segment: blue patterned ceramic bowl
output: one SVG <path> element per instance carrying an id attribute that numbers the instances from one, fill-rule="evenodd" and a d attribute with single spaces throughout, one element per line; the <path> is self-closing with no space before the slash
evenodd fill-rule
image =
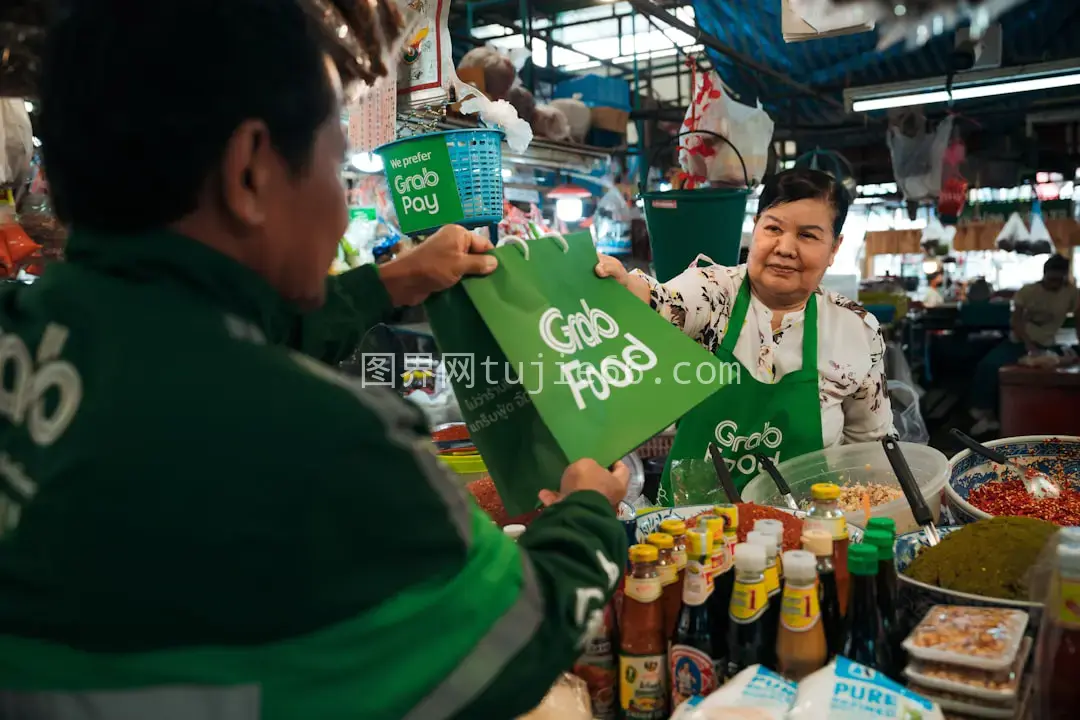
<path id="1" fill-rule="evenodd" d="M 712 512 L 714 505 L 692 505 L 673 508 L 660 508 L 643 512 L 637 516 L 637 534 L 638 542 L 645 542 L 645 538 L 648 534 L 659 531 L 659 526 L 664 520 L 672 518 L 686 520 L 701 514 Z M 849 535 L 851 542 L 861 542 L 863 529 L 848 523 Z M 805 512 L 796 512 L 786 508 L 774 508 L 799 517 L 805 517 Z"/>
<path id="2" fill-rule="evenodd" d="M 899 583 L 899 605 L 897 613 L 900 627 L 906 635 L 917 625 L 933 605 L 952 605 L 998 607 L 1025 610 L 1030 616 L 1028 627 L 1030 632 L 1038 628 L 1043 604 L 1031 602 L 1008 600 L 948 590 L 915 580 L 906 576 L 904 572 L 922 550 L 929 546 L 921 530 L 898 535 L 895 546 L 895 560 Z M 960 526 L 937 528 L 943 539 Z"/>
<path id="3" fill-rule="evenodd" d="M 967 502 L 971 490 L 997 479 L 996 464 L 966 449 L 950 459 L 950 477 L 945 489 L 948 504 L 956 523 L 967 524 L 992 516 L 976 508 Z M 1009 458 L 1018 458 L 1023 466 L 1034 461 L 1036 468 L 1046 471 L 1050 469 L 1045 463 L 1052 461 L 1065 460 L 1065 472 L 1080 477 L 1080 437 L 1039 435 L 1008 438 L 984 443 Z"/>

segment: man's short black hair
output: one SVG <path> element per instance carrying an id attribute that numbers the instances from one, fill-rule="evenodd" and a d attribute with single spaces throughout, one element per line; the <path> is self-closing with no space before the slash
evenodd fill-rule
<path id="1" fill-rule="evenodd" d="M 1059 254 L 1054 254 L 1048 259 L 1044 265 L 1044 273 L 1052 273 L 1056 272 L 1061 273 L 1068 273 L 1070 266 L 1069 260 L 1065 257 Z"/>
<path id="2" fill-rule="evenodd" d="M 826 201 L 834 210 L 834 236 L 839 238 L 849 207 L 848 194 L 832 176 L 822 171 L 808 168 L 796 168 L 775 174 L 764 183 L 759 201 L 759 213 L 776 206 L 806 199 L 816 199 Z"/>
<path id="3" fill-rule="evenodd" d="M 336 107 L 317 32 L 295 0 L 67 0 L 48 32 L 41 84 L 41 132 L 45 166 L 57 215 L 75 227 L 107 232 L 134 233 L 170 224 L 195 210 L 200 192 L 221 161 L 226 144 L 243 121 L 257 118 L 268 125 L 271 143 L 295 172 L 302 172 L 311 157 L 316 131 Z"/>

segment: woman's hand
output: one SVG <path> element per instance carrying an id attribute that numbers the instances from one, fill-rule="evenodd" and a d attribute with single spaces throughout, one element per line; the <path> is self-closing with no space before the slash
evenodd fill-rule
<path id="1" fill-rule="evenodd" d="M 598 263 L 595 269 L 596 275 L 601 278 L 613 278 L 644 302 L 649 303 L 651 295 L 649 286 L 644 280 L 628 272 L 623 264 L 617 258 L 602 254 L 598 254 Z"/>

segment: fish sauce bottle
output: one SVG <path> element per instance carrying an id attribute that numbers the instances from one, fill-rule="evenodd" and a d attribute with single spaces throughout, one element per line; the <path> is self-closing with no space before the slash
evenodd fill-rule
<path id="1" fill-rule="evenodd" d="M 708 571 L 713 541 L 708 531 L 700 530 L 688 534 L 688 562 L 684 575 L 682 604 L 669 654 L 669 676 L 672 694 L 671 710 L 695 695 L 706 696 L 718 688 L 719 682 L 715 668 L 723 660 L 724 652 L 713 643 L 709 600 L 713 591 L 712 576 Z"/>
<path id="2" fill-rule="evenodd" d="M 878 560 L 877 547 L 862 543 L 851 546 L 848 550 L 848 567 L 851 579 L 850 594 L 845 622 L 845 632 L 840 654 L 846 658 L 889 676 L 893 666 L 888 641 L 880 612 L 877 588 Z"/>
<path id="3" fill-rule="evenodd" d="M 903 682 L 903 670 L 906 660 L 902 645 L 904 637 L 899 627 L 898 610 L 898 582 L 894 558 L 894 535 L 882 527 L 872 527 L 865 532 L 862 543 L 876 547 L 878 562 L 877 587 L 878 599 L 882 620 L 889 646 L 890 658 L 894 665 L 889 676 L 898 682 Z"/>
<path id="4" fill-rule="evenodd" d="M 727 643 L 729 593 L 725 602 L 723 594 L 724 588 L 729 586 L 734 576 L 732 561 L 728 555 L 724 532 L 726 525 L 725 518 L 710 514 L 705 523 L 713 544 L 710 559 L 710 574 L 713 591 L 708 601 L 710 605 L 710 619 L 714 646 L 725 648 Z M 723 667 L 717 667 L 719 677 L 723 677 Z"/>
<path id="5" fill-rule="evenodd" d="M 752 531 L 747 534 L 747 542 L 754 545 L 759 545 L 764 548 L 766 557 L 766 567 L 764 571 L 764 580 L 768 606 L 764 620 L 766 627 L 766 641 L 768 648 L 764 657 L 763 664 L 766 668 L 775 671 L 776 667 L 775 647 L 779 623 L 782 600 L 781 588 L 777 563 L 777 550 L 775 536 L 764 532 Z"/>
<path id="6" fill-rule="evenodd" d="M 765 586 L 766 553 L 764 546 L 741 542 L 735 548 L 735 577 L 729 610 L 729 617 L 725 679 L 729 680 L 746 668 L 756 664 L 764 664 L 767 657 L 776 651 L 767 646 L 769 634 L 765 619 L 768 608 L 768 601 Z"/>
<path id="7" fill-rule="evenodd" d="M 843 642 L 844 628 L 843 620 L 840 614 L 840 607 L 833 563 L 832 538 L 829 532 L 819 530 L 809 530 L 804 532 L 802 539 L 803 548 L 815 556 L 818 580 L 817 585 L 819 603 L 828 652 L 828 660 L 839 653 Z"/>
<path id="8" fill-rule="evenodd" d="M 783 591 L 780 624 L 778 631 L 776 651 L 778 672 L 788 679 L 797 682 L 824 666 L 827 661 L 828 651 L 820 609 L 817 586 L 816 558 L 811 552 L 796 550 L 784 553 L 784 566 L 787 572 Z"/>

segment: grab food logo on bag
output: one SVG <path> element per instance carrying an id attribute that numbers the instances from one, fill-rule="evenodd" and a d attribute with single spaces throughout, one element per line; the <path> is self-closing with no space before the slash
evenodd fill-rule
<path id="1" fill-rule="evenodd" d="M 545 345 L 571 360 L 560 363 L 560 384 L 569 385 L 579 411 L 586 408 L 586 392 L 601 402 L 611 397 L 612 388 L 624 388 L 640 382 L 644 373 L 656 367 L 658 362 L 657 354 L 630 333 L 621 333 L 618 323 L 609 314 L 597 308 L 590 308 L 585 299 L 580 299 L 581 311 L 565 315 L 560 309 L 553 307 L 544 312 L 539 321 L 539 334 Z M 623 342 L 618 354 L 609 354 L 598 363 L 572 357 L 577 354 L 620 338 Z M 610 342 L 614 349 L 617 342 Z"/>
<path id="2" fill-rule="evenodd" d="M 778 449 L 783 444 L 783 431 L 767 422 L 760 430 L 746 435 L 740 435 L 738 423 L 731 420 L 726 420 L 719 423 L 714 430 L 714 437 L 724 456 L 725 462 L 731 471 L 746 475 L 753 475 L 759 471 L 756 454 L 769 455 L 771 450 L 773 462 L 780 463 L 780 453 Z M 711 456 L 706 449 L 704 460 L 711 460 Z"/>

